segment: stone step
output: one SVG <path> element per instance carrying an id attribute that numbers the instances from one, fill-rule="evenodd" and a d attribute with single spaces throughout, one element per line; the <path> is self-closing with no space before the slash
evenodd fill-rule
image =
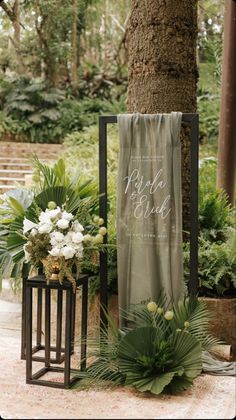
<path id="1" fill-rule="evenodd" d="M 7 185 L 11 184 L 15 182 L 21 183 L 25 183 L 25 177 L 22 178 L 18 177 L 20 178 L 14 177 L 0 177 L 0 184 Z"/>
<path id="2" fill-rule="evenodd" d="M 25 174 L 32 174 L 33 172 L 32 170 L 28 170 L 24 169 L 20 170 L 16 169 L 0 169 L 0 176 L 2 176 L 2 174 L 17 174 L 17 176 L 20 175 L 18 176 Z"/>
<path id="3" fill-rule="evenodd" d="M 9 185 L 3 184 L 5 185 L 0 185 L 0 193 L 3 193 L 7 191 L 8 190 L 14 189 L 17 187 L 14 185 Z"/>
<path id="4" fill-rule="evenodd" d="M 15 169 L 19 170 L 23 169 L 31 169 L 32 167 L 32 165 L 25 163 L 6 163 L 6 162 L 4 163 L 0 161 L 0 170 L 11 169 Z"/>

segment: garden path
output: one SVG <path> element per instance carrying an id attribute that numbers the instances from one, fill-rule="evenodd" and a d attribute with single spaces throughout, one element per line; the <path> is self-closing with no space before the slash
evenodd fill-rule
<path id="1" fill-rule="evenodd" d="M 235 378 L 229 377 L 221 377 L 202 375 L 196 379 L 193 387 L 177 396 L 162 396 L 156 397 L 145 395 L 123 388 L 112 390 L 63 390 L 25 384 L 25 362 L 20 359 L 20 340 L 21 304 L 0 300 L 0 416 L 5 419 L 99 419 L 140 419 L 232 419 L 235 414 Z"/>

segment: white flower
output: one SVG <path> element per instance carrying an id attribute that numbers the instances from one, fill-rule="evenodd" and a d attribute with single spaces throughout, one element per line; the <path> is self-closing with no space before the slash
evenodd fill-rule
<path id="1" fill-rule="evenodd" d="M 32 229 L 37 227 L 39 226 L 35 223 L 26 218 L 24 218 L 23 225 L 23 233 L 26 233 Z"/>
<path id="2" fill-rule="evenodd" d="M 55 208 L 57 209 L 49 210 L 47 208 L 46 213 L 48 213 L 49 216 L 51 220 L 53 220 L 61 213 L 61 209 L 59 207 Z"/>
<path id="3" fill-rule="evenodd" d="M 40 234 L 49 233 L 51 232 L 53 226 L 51 225 L 53 224 L 45 223 L 41 225 L 40 225 L 38 229 L 38 231 Z"/>
<path id="4" fill-rule="evenodd" d="M 60 248 L 58 247 L 54 247 L 50 250 L 52 251 L 49 251 L 49 254 L 55 257 L 62 256 L 62 252 Z"/>
<path id="5" fill-rule="evenodd" d="M 46 211 L 41 213 L 39 217 L 39 221 L 44 223 L 48 223 L 55 219 L 61 212 L 60 208 L 58 206 L 57 208 L 52 210 L 46 209 Z"/>
<path id="6" fill-rule="evenodd" d="M 73 222 L 73 230 L 76 232 L 80 232 L 84 231 L 84 228 L 77 220 Z"/>
<path id="7" fill-rule="evenodd" d="M 35 236 L 37 233 L 38 232 L 36 228 L 33 228 L 30 233 L 32 236 Z"/>
<path id="8" fill-rule="evenodd" d="M 83 236 L 81 232 L 75 232 L 77 233 L 73 233 L 72 237 L 72 241 L 75 243 L 81 243 L 83 239 Z"/>
<path id="9" fill-rule="evenodd" d="M 64 229 L 63 230 L 68 228 L 69 226 L 69 221 L 66 219 L 60 219 L 56 224 L 60 229 Z"/>
<path id="10" fill-rule="evenodd" d="M 60 232 L 52 232 L 51 236 L 58 242 L 61 242 L 65 240 L 65 236 Z"/>
<path id="11" fill-rule="evenodd" d="M 69 231 L 64 237 L 66 245 L 67 244 L 73 245 L 72 244 L 72 238 L 73 232 Z"/>
<path id="12" fill-rule="evenodd" d="M 62 248 L 62 255 L 64 256 L 66 260 L 74 257 L 76 251 L 75 250 L 75 249 L 69 246 L 64 246 L 66 247 Z"/>
<path id="13" fill-rule="evenodd" d="M 62 218 L 68 220 L 69 221 L 73 220 L 74 217 L 72 213 L 69 213 L 65 211 L 63 211 L 62 214 Z"/>

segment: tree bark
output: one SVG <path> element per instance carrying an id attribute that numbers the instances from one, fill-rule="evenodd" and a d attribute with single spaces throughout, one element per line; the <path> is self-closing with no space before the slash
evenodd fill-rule
<path id="1" fill-rule="evenodd" d="M 78 89 L 78 33 L 77 29 L 78 19 L 78 4 L 77 0 L 73 0 L 73 18 L 72 22 L 71 43 L 71 86 L 74 93 L 76 93 Z"/>
<path id="2" fill-rule="evenodd" d="M 218 145 L 218 156 L 217 179 L 217 187 L 224 189 L 228 196 L 230 204 L 235 204 L 234 203 L 236 168 L 236 53 L 236 2 L 232 0 L 225 0 L 225 7 L 224 34 L 222 77 L 221 108 L 220 115 L 220 125 Z"/>
<path id="3" fill-rule="evenodd" d="M 179 111 L 185 113 L 196 112 L 197 104 L 196 98 L 198 73 L 196 61 L 197 17 L 197 0 L 155 0 L 146 0 L 142 2 L 137 0 L 131 0 L 131 12 L 127 37 L 127 42 L 129 59 L 128 70 L 129 82 L 127 103 L 129 112 L 152 113 L 168 113 L 172 111 Z M 189 231 L 190 215 L 190 142 L 187 128 L 182 130 L 182 164 L 183 208 L 184 229 Z"/>
<path id="4" fill-rule="evenodd" d="M 20 4 L 19 0 L 15 0 L 14 4 L 13 4 L 12 8 L 7 4 L 2 1 L 0 2 L 0 6 L 5 12 L 12 23 L 14 31 L 14 33 L 13 38 L 10 38 L 14 48 L 15 54 L 16 67 L 18 74 L 24 74 L 24 70 L 25 71 L 22 59 L 20 52 L 21 40 L 21 33 L 20 12 Z"/>

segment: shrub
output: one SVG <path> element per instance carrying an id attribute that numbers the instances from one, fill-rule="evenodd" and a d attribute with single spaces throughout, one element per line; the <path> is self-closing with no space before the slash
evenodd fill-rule
<path id="1" fill-rule="evenodd" d="M 200 284 L 199 294 L 202 296 L 218 297 L 223 296 L 232 296 L 236 295 L 236 257 L 235 253 L 236 245 L 236 230 L 232 228 L 229 228 L 227 242 L 219 243 L 213 243 L 205 238 L 203 235 L 200 236 L 199 241 L 198 268 L 198 276 Z M 184 244 L 184 269 L 185 281 L 189 282 L 189 244 Z"/>

